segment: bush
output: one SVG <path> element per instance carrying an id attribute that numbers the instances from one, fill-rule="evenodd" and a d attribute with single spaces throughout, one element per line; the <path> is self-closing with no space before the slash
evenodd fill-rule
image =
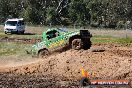
<path id="1" fill-rule="evenodd" d="M 117 28 L 124 28 L 125 26 L 125 25 L 124 21 L 120 21 L 118 22 L 117 23 Z"/>

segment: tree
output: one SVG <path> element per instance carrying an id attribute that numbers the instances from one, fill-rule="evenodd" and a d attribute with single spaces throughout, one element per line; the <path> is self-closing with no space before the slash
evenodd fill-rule
<path id="1" fill-rule="evenodd" d="M 98 23 L 98 26 L 101 26 L 102 24 L 107 25 L 111 24 L 115 24 L 120 21 L 123 21 L 132 20 L 132 0 L 0 0 L 0 14 L 1 18 L 0 19 L 0 23 L 3 23 L 6 19 L 11 18 L 15 18 L 22 17 L 24 18 L 26 22 L 34 24 L 42 25 L 46 25 L 51 23 L 53 25 L 69 25 L 76 24 L 81 26 L 85 25 L 89 25 L 91 23 Z"/>
<path id="2" fill-rule="evenodd" d="M 82 1 L 78 0 L 79 1 L 72 0 L 70 3 L 68 10 L 70 19 L 72 22 L 73 23 L 78 23 L 78 25 L 84 25 L 90 22 L 90 20 L 91 16 L 89 12 L 89 8 L 86 8 L 86 3 Z"/>

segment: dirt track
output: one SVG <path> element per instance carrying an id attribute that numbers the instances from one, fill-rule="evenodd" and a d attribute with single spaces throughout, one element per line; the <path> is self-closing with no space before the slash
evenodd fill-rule
<path id="1" fill-rule="evenodd" d="M 42 40 L 40 39 L 33 39 L 21 38 L 10 38 L 6 37 L 4 38 L 0 38 L 0 42 L 13 42 L 20 43 L 29 44 L 33 44 L 37 42 L 40 42 Z"/>
<path id="2" fill-rule="evenodd" d="M 126 46 L 122 45 L 112 44 L 99 44 L 97 45 L 93 45 L 91 49 L 89 50 L 79 50 L 81 51 L 73 50 L 72 49 L 61 53 L 57 53 L 53 54 L 47 58 L 43 59 L 39 58 L 39 61 L 32 63 L 20 66 L 10 67 L 12 65 L 6 65 L 7 67 L 2 67 L 1 65 L 0 72 L 1 72 L 0 76 L 1 78 L 2 76 L 0 85 L 3 86 L 9 86 L 14 87 L 18 86 L 23 87 L 50 87 L 50 86 L 54 88 L 57 87 L 61 87 L 65 88 L 63 86 L 75 88 L 79 87 L 78 81 L 76 80 L 80 80 L 81 76 L 80 70 L 82 67 L 89 72 L 91 80 L 92 79 L 129 79 L 131 82 L 132 78 L 132 49 L 131 44 L 127 44 Z M 100 51 L 101 49 L 106 50 L 101 52 Z M 14 65 L 16 64 L 14 61 Z M 7 81 L 8 79 L 8 83 Z"/>

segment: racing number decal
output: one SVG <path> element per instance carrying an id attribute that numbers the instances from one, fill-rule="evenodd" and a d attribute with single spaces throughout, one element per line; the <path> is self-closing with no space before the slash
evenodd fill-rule
<path id="1" fill-rule="evenodd" d="M 64 40 L 60 40 L 60 41 L 55 42 L 51 44 L 50 44 L 49 48 L 53 48 L 61 45 L 65 43 L 65 41 Z"/>

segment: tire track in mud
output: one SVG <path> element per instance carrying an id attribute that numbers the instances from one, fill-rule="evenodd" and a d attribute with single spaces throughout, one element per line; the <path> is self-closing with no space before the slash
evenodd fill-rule
<path id="1" fill-rule="evenodd" d="M 4 38 L 0 38 L 0 42 L 11 42 L 20 43 L 29 44 L 33 44 L 37 42 L 40 42 L 42 40 L 40 39 L 33 39 L 21 38 L 10 38 L 6 37 Z"/>
<path id="2" fill-rule="evenodd" d="M 8 87 L 13 88 L 70 88 L 68 87 L 72 88 L 70 87 L 75 88 L 79 88 L 78 81 L 75 81 L 69 80 L 65 78 L 57 76 L 49 75 L 37 75 L 39 76 L 33 75 L 20 75 L 5 73 L 0 73 L 0 87 L 3 88 L 10 88 Z M 62 81 L 63 80 L 65 81 Z"/>

